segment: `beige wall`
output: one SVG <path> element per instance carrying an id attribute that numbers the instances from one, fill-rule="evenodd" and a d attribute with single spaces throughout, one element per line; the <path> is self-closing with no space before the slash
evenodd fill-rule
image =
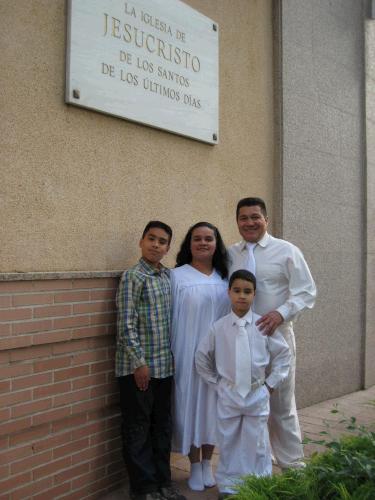
<path id="1" fill-rule="evenodd" d="M 175 231 L 175 242 L 167 263 L 173 265 L 177 246 L 189 225 L 203 219 L 218 224 L 228 244 L 237 238 L 233 212 L 237 198 L 252 194 L 263 196 L 272 205 L 274 189 L 273 140 L 273 97 L 271 0 L 190 0 L 186 2 L 220 24 L 220 145 L 212 146 L 90 111 L 64 104 L 66 2 L 62 0 L 0 0 L 0 26 L 3 69 L 0 74 L 2 119 L 0 132 L 1 156 L 1 219 L 0 272 L 27 271 L 98 270 L 122 269 L 132 264 L 138 256 L 137 244 L 141 230 L 149 219 L 161 219 L 172 225 Z"/>

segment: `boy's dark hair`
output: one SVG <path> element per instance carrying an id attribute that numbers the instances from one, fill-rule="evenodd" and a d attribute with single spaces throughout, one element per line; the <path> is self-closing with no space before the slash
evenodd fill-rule
<path id="1" fill-rule="evenodd" d="M 244 269 L 240 269 L 232 273 L 229 280 L 229 289 L 231 289 L 233 282 L 237 279 L 239 279 L 247 281 L 252 283 L 254 287 L 254 292 L 256 289 L 256 278 L 253 273 L 249 271 Z"/>
<path id="2" fill-rule="evenodd" d="M 168 234 L 169 238 L 169 243 L 171 242 L 172 236 L 172 230 L 170 226 L 160 221 L 154 220 L 153 221 L 149 221 L 144 230 L 142 235 L 142 239 L 143 239 L 148 231 L 152 228 L 158 228 L 162 229 Z"/>
<path id="3" fill-rule="evenodd" d="M 207 222 L 199 222 L 190 227 L 182 243 L 176 258 L 176 268 L 186 264 L 190 264 L 192 262 L 191 243 L 192 234 L 195 228 L 206 227 L 212 230 L 214 233 L 216 241 L 216 247 L 212 262 L 213 266 L 223 279 L 227 278 L 228 274 L 227 259 L 227 254 L 226 249 L 219 231 L 215 226 Z"/>
<path id="4" fill-rule="evenodd" d="M 236 212 L 236 221 L 238 218 L 239 212 L 241 207 L 248 206 L 259 206 L 263 215 L 267 218 L 267 212 L 266 205 L 263 199 L 256 197 L 248 197 L 240 200 L 237 205 Z"/>

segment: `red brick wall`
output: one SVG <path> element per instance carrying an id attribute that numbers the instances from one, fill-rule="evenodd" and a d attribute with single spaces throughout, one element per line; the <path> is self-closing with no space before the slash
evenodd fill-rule
<path id="1" fill-rule="evenodd" d="M 71 499 L 98 498 L 118 486 L 123 479 L 117 385 L 114 376 L 115 315 L 114 299 L 118 281 L 114 278 L 94 278 L 90 279 L 73 279 L 0 282 L 0 500 L 67 498 Z"/>

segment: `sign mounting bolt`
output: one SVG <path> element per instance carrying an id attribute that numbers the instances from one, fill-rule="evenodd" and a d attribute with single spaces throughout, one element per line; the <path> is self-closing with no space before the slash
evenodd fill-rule
<path id="1" fill-rule="evenodd" d="M 80 99 L 80 91 L 76 89 L 74 89 L 73 92 L 73 98 L 78 99 Z"/>

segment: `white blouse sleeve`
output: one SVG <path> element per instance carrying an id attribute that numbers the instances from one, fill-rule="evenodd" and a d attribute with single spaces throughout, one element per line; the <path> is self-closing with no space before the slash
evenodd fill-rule
<path id="1" fill-rule="evenodd" d="M 206 383 L 217 385 L 219 378 L 216 368 L 215 353 L 215 331 L 213 326 L 210 332 L 206 337 L 205 336 L 199 344 L 195 354 L 195 364 L 198 374 L 203 378 Z"/>

